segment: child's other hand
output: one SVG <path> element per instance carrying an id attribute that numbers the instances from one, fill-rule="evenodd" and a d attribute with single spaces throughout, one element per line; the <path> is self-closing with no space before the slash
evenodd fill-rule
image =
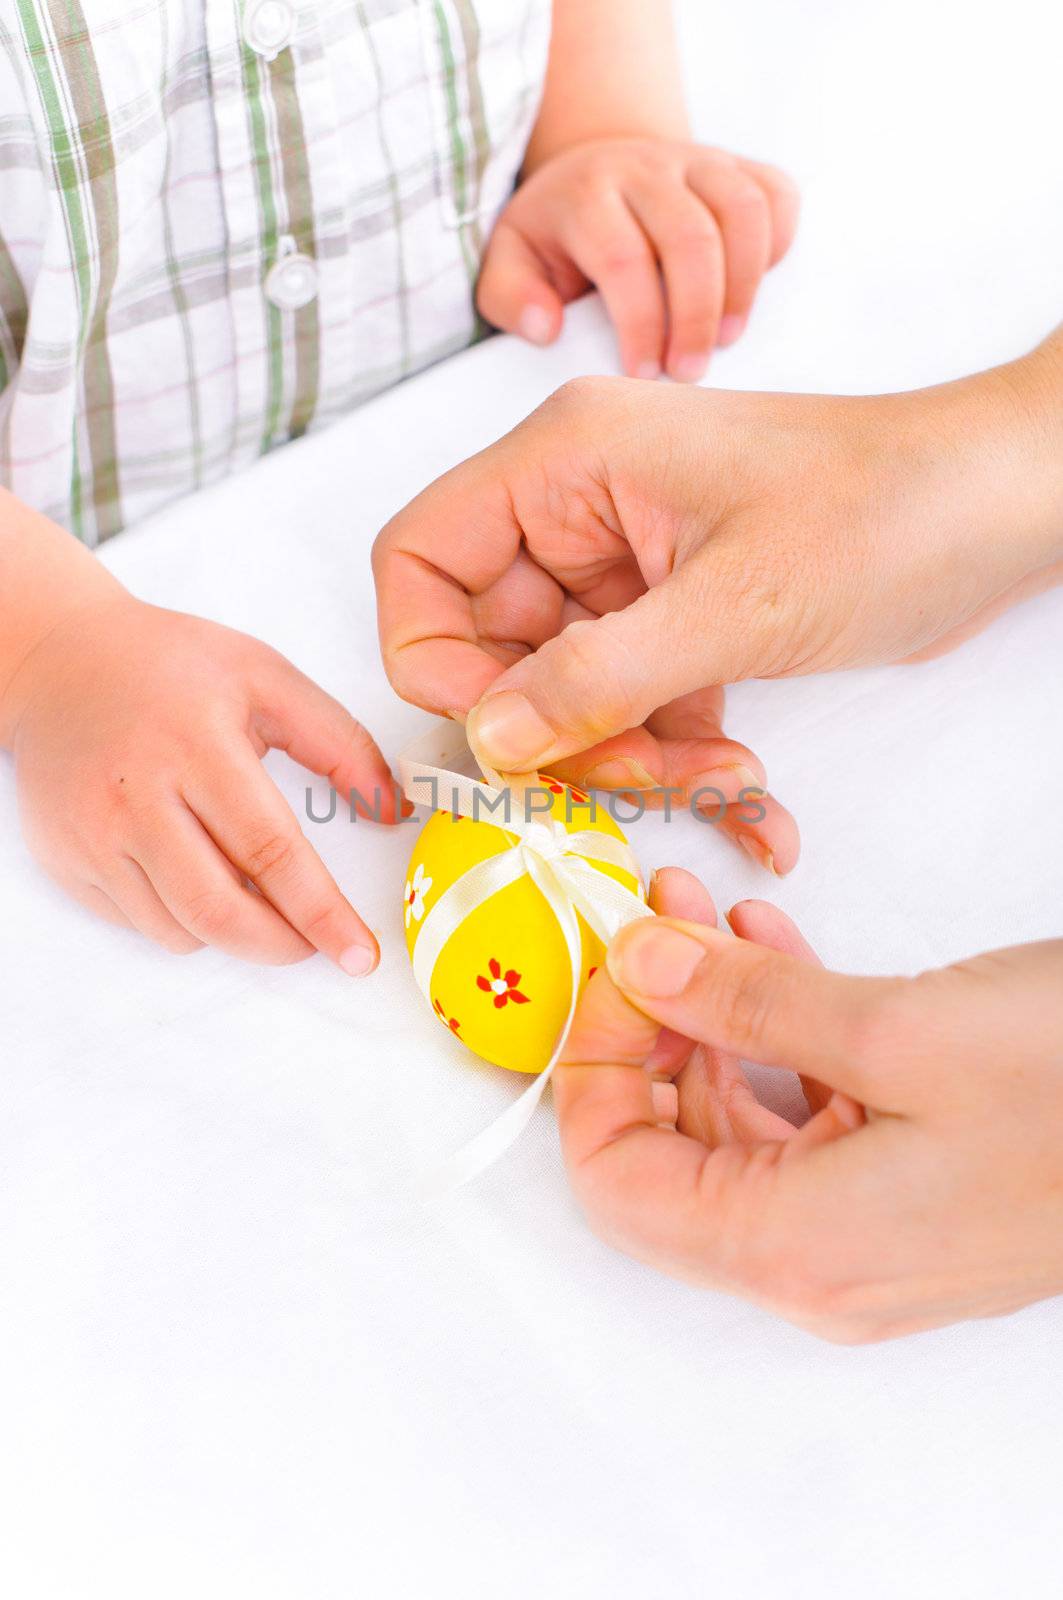
<path id="1" fill-rule="evenodd" d="M 268 747 L 283 749 L 297 762 L 329 778 L 342 800 L 353 787 L 369 800 L 380 791 L 382 821 L 396 820 L 393 777 L 371 737 L 346 711 L 277 652 L 251 637 L 194 617 L 154 607 L 123 594 L 81 610 L 39 644 L 18 675 L 13 745 L 22 819 L 30 849 L 47 872 L 76 898 L 113 922 L 130 925 L 175 953 L 213 944 L 239 957 L 271 964 L 294 962 L 319 949 L 352 975 L 368 973 L 379 959 L 376 939 L 340 891 L 260 763 Z"/>
<path id="2" fill-rule="evenodd" d="M 561 328 L 564 305 L 597 287 L 617 329 L 625 373 L 651 379 L 663 371 L 682 381 L 697 381 L 705 372 L 713 347 L 733 343 L 743 331 L 763 274 L 786 254 L 796 230 L 799 202 L 795 185 L 775 168 L 687 142 L 631 138 L 587 141 L 549 159 L 523 182 L 502 214 L 487 247 L 477 293 L 478 309 L 490 323 L 544 345 L 555 340 Z"/>

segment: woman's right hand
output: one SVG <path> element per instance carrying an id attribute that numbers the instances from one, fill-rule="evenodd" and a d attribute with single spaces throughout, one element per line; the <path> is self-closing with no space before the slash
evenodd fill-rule
<path id="1" fill-rule="evenodd" d="M 477 753 L 501 772 L 548 768 L 577 783 L 625 789 L 669 785 L 688 792 L 712 765 L 739 758 L 721 753 L 719 685 L 746 678 L 782 676 L 899 660 L 945 647 L 1018 597 L 1063 578 L 1063 337 L 1057 335 L 1024 361 L 940 388 L 882 397 L 840 398 L 688 390 L 618 379 L 584 379 L 565 387 L 509 435 L 431 485 L 382 531 L 375 554 L 383 654 L 398 692 L 427 708 L 465 717 Z"/>
<path id="2" fill-rule="evenodd" d="M 736 939 L 716 931 L 714 905 L 696 878 L 674 868 L 657 874 L 651 899 L 660 914 L 622 928 L 583 995 L 553 1084 L 569 1179 L 596 1233 L 625 1252 L 697 1285 L 735 1292 L 834 1340 L 863 1343 L 973 1317 L 1001 1314 L 1063 1291 L 1063 939 L 1002 950 L 912 978 L 853 977 L 825 971 L 788 917 L 765 902 L 744 901 L 727 916 Z M 799 1128 L 758 1101 L 741 1067 L 742 1059 L 799 1071 L 811 1114 Z"/>

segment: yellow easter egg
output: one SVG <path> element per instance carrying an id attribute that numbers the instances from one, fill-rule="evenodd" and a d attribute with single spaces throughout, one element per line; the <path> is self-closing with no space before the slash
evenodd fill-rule
<path id="1" fill-rule="evenodd" d="M 530 875 L 524 874 L 463 914 L 445 940 L 430 972 L 430 999 L 440 1023 L 483 1059 L 516 1072 L 537 1073 L 545 1067 L 569 1013 L 573 965 L 556 914 Z M 490 821 L 438 810 L 425 824 L 411 856 L 404 897 L 404 915 L 408 953 L 413 961 L 418 941 L 441 897 L 473 867 L 516 846 L 516 833 Z M 535 791 L 536 821 L 558 825 L 568 833 L 597 832 L 626 843 L 624 834 L 602 804 L 548 776 L 541 776 Z M 581 946 L 580 989 L 604 958 L 602 942 L 577 912 Z M 639 877 L 612 862 L 589 860 L 587 864 L 644 899 Z"/>

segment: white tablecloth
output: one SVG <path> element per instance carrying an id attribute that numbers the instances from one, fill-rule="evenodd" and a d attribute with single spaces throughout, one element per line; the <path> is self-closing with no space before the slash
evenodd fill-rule
<path id="1" fill-rule="evenodd" d="M 521 1087 L 445 1038 L 415 988 L 402 947 L 399 901 L 413 830 L 306 824 L 333 872 L 381 933 L 383 965 L 372 981 L 350 981 L 319 959 L 289 970 L 255 970 L 208 952 L 180 961 L 89 918 L 41 879 L 19 841 L 10 764 L 0 765 L 0 1103 L 0 1584 L 13 1600 L 413 1597 L 821 1596 L 1058 1596 L 1063 1302 L 878 1348 L 833 1349 L 733 1300 L 680 1287 L 614 1255 L 589 1235 L 566 1193 L 549 1104 L 506 1162 L 461 1196 L 409 1223 L 367 1223 L 364 1197 L 483 1126 Z M 803 235 L 791 261 L 768 284 L 748 338 L 716 362 L 712 381 L 738 386 L 876 389 L 944 378 L 1020 349 L 1049 327 L 1063 307 L 1059 10 L 1048 5 L 766 0 L 710 10 L 690 1 L 683 17 L 702 134 L 789 163 L 807 192 Z M 721 902 L 767 892 L 797 917 L 827 960 L 852 971 L 911 968 L 1061 931 L 1063 592 L 1023 606 L 954 656 L 925 667 L 737 689 L 730 730 L 760 751 L 804 828 L 804 858 L 791 879 L 775 884 L 692 820 L 631 830 L 645 868 L 674 860 L 702 871 Z M 421 719 L 392 696 L 378 664 L 367 550 L 380 523 L 432 476 L 509 426 L 568 375 L 613 368 L 612 344 L 596 304 L 584 304 L 548 355 L 497 339 L 109 546 L 105 560 L 143 597 L 224 620 L 266 638 L 359 712 L 393 755 Z M 304 775 L 271 758 L 277 782 L 301 810 Z"/>

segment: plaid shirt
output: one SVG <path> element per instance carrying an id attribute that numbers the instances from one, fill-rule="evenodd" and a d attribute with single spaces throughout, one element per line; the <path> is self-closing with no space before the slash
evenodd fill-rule
<path id="1" fill-rule="evenodd" d="M 516 177 L 541 95 L 549 36 L 549 0 L 0 0 L 0 481 L 91 544 L 176 497 L 225 475 L 472 340 L 477 331 L 472 292 L 484 243 Z"/>

